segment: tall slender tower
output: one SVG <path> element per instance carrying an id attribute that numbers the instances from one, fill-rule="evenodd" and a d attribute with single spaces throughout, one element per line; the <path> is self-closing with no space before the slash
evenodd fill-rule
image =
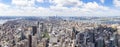
<path id="1" fill-rule="evenodd" d="M 32 35 L 27 36 L 29 37 L 28 39 L 29 41 L 29 45 L 28 43 L 29 47 L 32 47 Z"/>
<path id="2" fill-rule="evenodd" d="M 71 28 L 73 29 L 72 34 L 72 39 L 75 39 L 76 37 L 76 32 L 75 27 Z"/>
<path id="3" fill-rule="evenodd" d="M 32 35 L 34 36 L 37 32 L 37 26 L 32 26 Z"/>
<path id="4" fill-rule="evenodd" d="M 44 31 L 43 27 L 43 23 L 38 22 L 37 24 L 38 28 L 37 35 L 38 40 L 41 40 L 42 34 Z"/>

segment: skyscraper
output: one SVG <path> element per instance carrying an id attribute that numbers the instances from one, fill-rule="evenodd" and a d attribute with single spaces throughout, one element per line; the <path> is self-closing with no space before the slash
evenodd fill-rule
<path id="1" fill-rule="evenodd" d="M 29 47 L 32 47 L 32 35 L 27 36 L 30 38 L 28 38 L 29 44 L 28 43 Z"/>
<path id="2" fill-rule="evenodd" d="M 71 28 L 73 29 L 72 32 L 72 39 L 75 39 L 76 37 L 76 33 L 77 33 L 75 29 L 75 27 Z"/>
<path id="3" fill-rule="evenodd" d="M 32 26 L 32 35 L 34 36 L 37 32 L 37 26 Z"/>
<path id="4" fill-rule="evenodd" d="M 20 40 L 22 40 L 26 39 L 26 37 L 24 33 L 22 31 L 21 33 L 20 37 L 21 35 Z"/>
<path id="5" fill-rule="evenodd" d="M 37 25 L 38 27 L 37 30 L 38 28 L 37 35 L 38 40 L 41 40 L 42 35 L 43 31 L 43 23 L 38 22 Z"/>
<path id="6" fill-rule="evenodd" d="M 37 40 L 36 36 L 32 36 L 32 47 L 37 47 Z"/>
<path id="7" fill-rule="evenodd" d="M 103 38 L 101 37 L 100 37 L 96 40 L 95 47 L 105 47 L 105 43 Z"/>

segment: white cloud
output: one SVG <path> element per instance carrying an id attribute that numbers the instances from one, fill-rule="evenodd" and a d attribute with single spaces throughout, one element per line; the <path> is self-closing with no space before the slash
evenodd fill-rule
<path id="1" fill-rule="evenodd" d="M 50 3 L 54 4 L 56 6 L 73 6 L 71 7 L 82 5 L 83 2 L 82 2 L 78 0 L 50 0 Z"/>
<path id="2" fill-rule="evenodd" d="M 12 5 L 18 6 L 19 7 L 15 7 L 7 5 L 0 3 L 0 15 L 7 15 L 16 16 L 14 15 L 21 16 L 53 16 L 57 15 L 62 16 L 109 16 L 116 15 L 116 16 L 120 15 L 119 13 L 120 11 L 118 10 L 108 8 L 110 7 L 103 6 L 95 2 L 82 3 L 84 2 L 77 0 L 49 0 L 50 3 L 54 5 L 51 5 L 49 8 L 39 7 L 38 8 L 34 7 L 35 3 L 35 1 L 37 1 L 41 3 L 45 1 L 43 0 L 30 0 L 32 1 L 24 0 L 12 0 Z M 72 7 L 67 7 L 67 6 L 71 6 Z"/>
<path id="3" fill-rule="evenodd" d="M 120 7 L 120 0 L 114 0 L 113 2 L 115 6 L 116 7 Z"/>
<path id="4" fill-rule="evenodd" d="M 10 9 L 6 11 L 0 11 L 0 15 L 4 15 L 17 16 L 15 15 L 20 16 L 56 16 L 54 15 L 63 16 L 111 16 L 115 15 L 118 16 L 120 11 L 118 10 L 110 10 L 110 9 L 105 11 L 101 10 L 97 11 L 83 8 L 66 8 L 60 9 L 62 8 L 57 9 L 59 8 L 56 9 L 39 7 L 40 8 L 28 8 L 30 9 L 24 8 L 23 10 L 17 9 Z"/>
<path id="5" fill-rule="evenodd" d="M 38 2 L 43 3 L 45 1 L 43 0 L 35 0 Z"/>
<path id="6" fill-rule="evenodd" d="M 105 0 L 100 0 L 102 4 L 103 3 L 104 3 Z"/>
<path id="7" fill-rule="evenodd" d="M 33 6 L 35 4 L 35 0 L 12 0 L 12 4 L 18 6 Z"/>
<path id="8" fill-rule="evenodd" d="M 0 3 L 0 8 L 6 8 L 11 6 L 7 5 L 6 5 L 2 3 Z"/>
<path id="9" fill-rule="evenodd" d="M 98 4 L 95 2 L 90 2 L 83 5 L 85 6 L 82 6 L 83 8 L 95 10 L 108 10 L 109 8 Z"/>
<path id="10" fill-rule="evenodd" d="M 1 3 L 0 4 L 0 11 L 4 11 L 9 10 L 7 9 L 11 6 Z M 2 14 L 1 12 L 0 14 Z"/>

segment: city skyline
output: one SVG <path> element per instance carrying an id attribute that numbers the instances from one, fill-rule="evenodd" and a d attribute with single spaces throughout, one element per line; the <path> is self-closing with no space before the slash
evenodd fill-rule
<path id="1" fill-rule="evenodd" d="M 54 15 L 61 16 L 120 16 L 119 11 L 120 13 L 120 0 L 0 0 L 0 16 L 56 16 Z"/>
<path id="2" fill-rule="evenodd" d="M 73 17 L 45 17 L 47 18 L 41 17 L 18 17 L 0 17 L 0 19 L 5 20 L 9 20 L 5 22 L 0 24 L 0 47 L 120 47 L 120 21 L 120 17 L 89 17 L 83 17 L 79 18 Z"/>

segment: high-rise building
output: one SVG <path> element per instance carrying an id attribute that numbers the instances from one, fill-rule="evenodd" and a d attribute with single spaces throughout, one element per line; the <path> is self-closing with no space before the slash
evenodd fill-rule
<path id="1" fill-rule="evenodd" d="M 29 47 L 29 44 L 28 39 L 24 39 L 26 40 L 23 40 L 25 47 Z"/>
<path id="2" fill-rule="evenodd" d="M 32 47 L 37 47 L 37 37 L 36 36 L 32 36 Z"/>
<path id="3" fill-rule="evenodd" d="M 71 28 L 73 29 L 72 32 L 72 39 L 75 39 L 76 37 L 77 31 L 76 33 L 75 27 Z"/>
<path id="4" fill-rule="evenodd" d="M 101 37 L 100 37 L 96 40 L 95 47 L 105 47 L 105 43 L 103 38 Z"/>
<path id="5" fill-rule="evenodd" d="M 111 36 L 111 37 L 109 41 L 109 47 L 117 47 L 118 46 L 117 43 L 117 39 L 115 35 Z"/>
<path id="6" fill-rule="evenodd" d="M 38 27 L 37 30 L 38 28 L 37 35 L 38 40 L 42 40 L 41 39 L 43 32 L 43 23 L 38 22 L 37 25 Z"/>
<path id="7" fill-rule="evenodd" d="M 34 36 L 37 32 L 37 26 L 32 26 L 32 35 Z"/>
<path id="8" fill-rule="evenodd" d="M 78 33 L 76 36 L 76 47 L 79 47 L 83 45 L 80 45 L 84 43 L 84 34 L 82 33 Z"/>
<path id="9" fill-rule="evenodd" d="M 43 32 L 44 23 L 41 22 L 41 24 L 38 20 L 37 25 L 38 29 L 39 27 L 39 31 Z"/>
<path id="10" fill-rule="evenodd" d="M 29 45 L 28 43 L 29 47 L 32 47 L 32 35 L 27 36 L 29 37 L 28 39 Z"/>
<path id="11" fill-rule="evenodd" d="M 24 33 L 22 32 L 21 31 L 20 40 L 22 40 L 26 39 L 26 37 Z"/>

